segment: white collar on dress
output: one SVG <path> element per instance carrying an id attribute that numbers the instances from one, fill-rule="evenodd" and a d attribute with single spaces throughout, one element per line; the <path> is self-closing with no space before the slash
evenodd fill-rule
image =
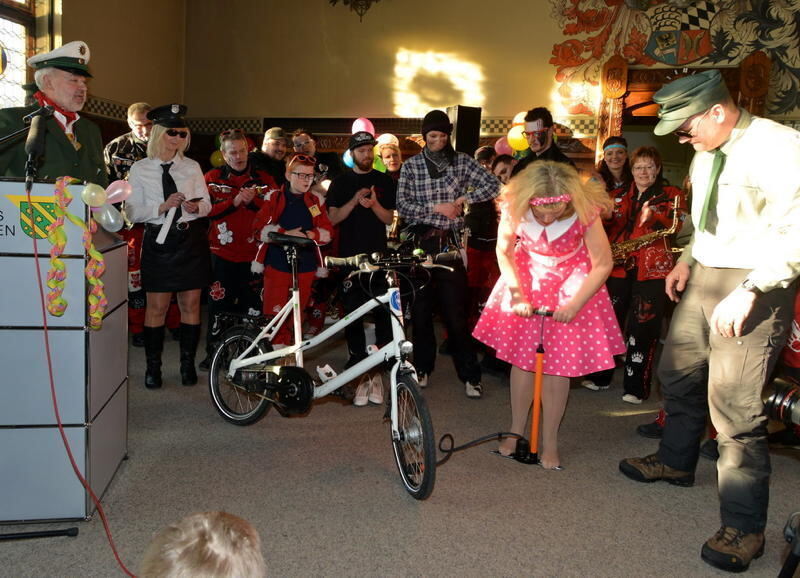
<path id="1" fill-rule="evenodd" d="M 532 232 L 534 237 L 538 238 L 543 230 L 547 230 L 547 238 L 550 242 L 554 241 L 564 234 L 570 228 L 577 218 L 577 213 L 565 219 L 559 221 L 555 221 L 546 227 L 540 224 L 533 216 L 532 212 L 528 211 L 523 219 L 526 226 Z"/>

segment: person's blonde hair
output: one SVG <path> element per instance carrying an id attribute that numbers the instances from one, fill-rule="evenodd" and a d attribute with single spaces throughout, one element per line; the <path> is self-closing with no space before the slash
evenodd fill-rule
<path id="1" fill-rule="evenodd" d="M 147 145 L 147 156 L 151 159 L 156 159 L 160 157 L 163 146 L 162 140 L 166 133 L 171 127 L 165 127 L 154 123 Z M 188 133 L 186 139 L 181 139 L 177 154 L 182 156 L 189 146 L 191 138 L 191 131 L 186 127 L 182 127 L 176 130 L 186 130 Z"/>
<path id="2" fill-rule="evenodd" d="M 515 228 L 531 208 L 530 201 L 535 198 L 555 197 L 567 194 L 572 196 L 561 219 L 576 214 L 582 223 L 587 224 L 601 211 L 611 209 L 612 203 L 602 183 L 592 180 L 582 182 L 575 168 L 566 163 L 541 160 L 532 163 L 509 181 L 503 188 L 500 199 L 502 209 Z M 539 205 L 546 208 L 554 204 Z"/>
<path id="3" fill-rule="evenodd" d="M 232 578 L 249 577 L 258 578 L 266 576 L 266 567 L 261 550 L 261 542 L 257 530 L 246 520 L 225 512 L 213 511 L 190 515 L 160 531 L 148 545 L 140 566 L 139 578 Z"/>

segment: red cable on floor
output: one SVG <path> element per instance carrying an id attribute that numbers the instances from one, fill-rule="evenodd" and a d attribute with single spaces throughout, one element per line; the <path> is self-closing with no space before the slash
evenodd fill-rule
<path id="1" fill-rule="evenodd" d="M 95 506 L 103 524 L 104 530 L 116 561 L 126 575 L 135 578 L 122 561 L 119 555 L 104 511 L 99 500 L 80 471 L 74 459 L 60 416 L 55 388 L 46 314 L 47 314 L 41 273 L 39 265 L 39 257 L 38 246 L 35 229 L 36 225 L 33 216 L 33 207 L 30 190 L 26 190 L 28 206 L 28 216 L 32 225 L 33 249 L 42 316 L 45 347 L 52 402 L 59 432 L 69 460 L 75 474 L 79 481 L 89 494 Z"/>

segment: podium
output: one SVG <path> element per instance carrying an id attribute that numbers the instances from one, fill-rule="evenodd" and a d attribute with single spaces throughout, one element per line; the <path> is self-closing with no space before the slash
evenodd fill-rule
<path id="1" fill-rule="evenodd" d="M 0 179 L 0 276 L 4 284 L 0 308 L 0 493 L 0 522 L 87 519 L 94 511 L 93 503 L 74 473 L 59 434 L 51 397 L 44 337 L 44 327 L 35 267 L 39 266 L 44 283 L 49 267 L 49 244 L 44 228 L 54 220 L 54 184 L 37 182 L 32 189 L 33 222 L 27 214 L 28 202 L 21 179 Z M 64 429 L 79 468 L 98 498 L 105 492 L 127 451 L 128 380 L 127 372 L 127 245 L 123 240 L 99 227 L 94 236 L 95 247 L 104 257 L 106 269 L 102 277 L 108 304 L 100 331 L 88 330 L 87 284 L 84 271 L 88 258 L 82 244 L 82 230 L 65 219 L 68 240 L 62 258 L 67 274 L 63 296 L 68 303 L 64 316 L 56 317 L 45 311 L 58 407 Z M 86 221 L 90 209 L 80 200 L 81 184 L 69 187 L 73 199 L 67 211 Z M 39 262 L 33 257 L 33 235 L 38 235 Z"/>

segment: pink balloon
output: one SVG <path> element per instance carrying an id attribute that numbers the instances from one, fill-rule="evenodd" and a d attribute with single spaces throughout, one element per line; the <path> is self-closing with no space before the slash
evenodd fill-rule
<path id="1" fill-rule="evenodd" d="M 372 122 L 366 118 L 360 117 L 355 120 L 352 126 L 352 133 L 350 134 L 355 134 L 356 132 L 365 131 L 369 133 L 374 137 L 375 135 L 375 129 Z"/>
<path id="2" fill-rule="evenodd" d="M 506 154 L 508 155 L 512 155 L 514 151 L 508 142 L 507 137 L 503 136 L 498 139 L 495 143 L 494 148 L 498 155 Z"/>
<path id="3" fill-rule="evenodd" d="M 128 181 L 124 180 L 118 180 L 113 182 L 106 188 L 107 198 L 107 202 L 113 204 L 123 202 L 129 197 L 132 192 L 132 187 Z"/>

